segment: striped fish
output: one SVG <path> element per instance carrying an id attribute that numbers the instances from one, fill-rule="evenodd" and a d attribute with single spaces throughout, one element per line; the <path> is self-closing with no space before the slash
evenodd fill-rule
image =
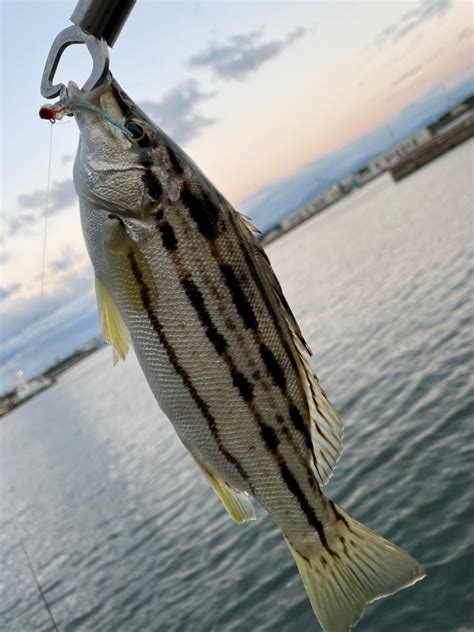
<path id="1" fill-rule="evenodd" d="M 321 488 L 331 476 L 342 449 L 343 425 L 309 364 L 310 353 L 266 255 L 254 235 L 254 227 L 227 202 L 189 157 L 139 109 L 110 75 L 102 85 L 86 95 L 71 83 L 68 89 L 78 107 L 71 106 L 80 130 L 80 143 L 74 167 L 74 182 L 80 202 L 84 238 L 95 270 L 100 322 L 106 341 L 114 346 L 116 358 L 125 358 L 130 340 L 156 399 L 232 519 L 239 523 L 255 519 L 252 497 L 268 511 L 278 525 L 298 567 L 315 614 L 325 632 L 346 632 L 359 620 L 366 604 L 423 579 L 425 572 L 409 554 L 363 526 L 322 494 Z"/>

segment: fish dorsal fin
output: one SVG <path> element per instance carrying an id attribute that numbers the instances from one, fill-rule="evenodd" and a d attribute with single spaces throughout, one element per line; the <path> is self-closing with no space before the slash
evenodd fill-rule
<path id="1" fill-rule="evenodd" d="M 125 360 L 130 344 L 130 335 L 111 294 L 107 287 L 97 275 L 96 277 L 96 292 L 99 316 L 99 323 L 105 342 L 113 346 L 114 350 L 114 366 L 120 359 Z"/>
<path id="2" fill-rule="evenodd" d="M 235 489 L 226 482 L 211 472 L 207 465 L 203 461 L 202 459 L 193 454 L 197 464 L 210 484 L 212 488 L 223 504 L 225 508 L 233 520 L 238 524 L 245 522 L 256 520 L 255 509 L 250 498 L 247 493 Z"/>
<path id="3" fill-rule="evenodd" d="M 320 385 L 317 377 L 310 363 L 311 350 L 304 339 L 294 316 L 283 294 L 282 290 L 263 247 L 255 237 L 247 219 L 243 215 L 237 214 L 241 230 L 252 247 L 253 257 L 256 266 L 267 289 L 272 295 L 274 306 L 282 316 L 288 331 L 292 345 L 295 358 L 308 404 L 310 433 L 312 441 L 314 462 L 313 471 L 320 485 L 326 484 L 332 474 L 343 450 L 343 425 L 338 413 L 328 399 L 326 394 Z"/>
<path id="4" fill-rule="evenodd" d="M 292 331 L 290 322 L 288 324 L 298 355 L 297 362 L 309 408 L 310 422 L 310 431 L 314 455 L 314 472 L 320 485 L 325 485 L 331 476 L 340 457 L 343 449 L 343 434 L 344 430 L 342 422 L 338 413 L 327 397 L 319 382 L 318 378 L 311 366 L 308 352 L 301 342 L 297 333 Z"/>
<path id="5" fill-rule="evenodd" d="M 311 356 L 311 352 L 302 335 L 291 309 L 284 296 L 279 282 L 272 268 L 269 260 L 261 244 L 256 237 L 254 233 L 260 233 L 259 229 L 255 228 L 248 217 L 235 211 L 240 228 L 246 239 L 250 243 L 254 255 L 255 263 L 265 284 L 276 300 L 276 307 L 282 307 L 286 322 L 291 323 L 291 329 L 297 336 L 303 346 Z"/>
<path id="6" fill-rule="evenodd" d="M 239 221 L 252 233 L 257 234 L 262 234 L 260 229 L 258 228 L 252 223 L 251 218 L 241 213 L 236 212 L 239 217 Z"/>

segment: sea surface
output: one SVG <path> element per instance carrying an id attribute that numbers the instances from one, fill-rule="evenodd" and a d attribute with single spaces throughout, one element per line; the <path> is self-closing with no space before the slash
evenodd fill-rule
<path id="1" fill-rule="evenodd" d="M 345 450 L 325 493 L 361 521 L 410 551 L 426 568 L 428 577 L 415 586 L 369 606 L 357 629 L 363 632 L 466 632 L 474 630 L 472 524 L 473 467 L 472 430 L 474 413 L 473 356 L 473 141 L 469 141 L 397 184 L 385 175 L 270 245 L 267 250 L 310 346 L 320 379 L 345 420 Z M 54 631 L 54 626 L 41 597 L 32 568 L 60 632 L 305 632 L 319 629 L 292 560 L 276 526 L 260 508 L 257 522 L 239 526 L 233 524 L 156 404 L 133 356 L 113 369 L 111 349 L 104 348 L 63 375 L 53 387 L 0 421 L 0 632 Z"/>

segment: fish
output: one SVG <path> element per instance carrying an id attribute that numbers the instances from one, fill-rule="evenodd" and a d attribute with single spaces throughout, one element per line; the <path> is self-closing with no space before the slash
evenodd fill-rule
<path id="1" fill-rule="evenodd" d="M 69 107 L 79 127 L 80 139 L 74 166 L 74 184 L 79 200 L 83 236 L 95 273 L 99 320 L 104 338 L 114 349 L 115 362 L 126 357 L 131 344 L 157 402 L 232 519 L 239 524 L 255 519 L 255 500 L 274 519 L 294 559 L 316 617 L 325 632 L 347 632 L 357 623 L 368 603 L 412 585 L 426 576 L 423 567 L 406 551 L 373 532 L 324 495 L 321 488 L 328 482 L 340 457 L 343 444 L 343 422 L 321 386 L 310 360 L 311 353 L 250 220 L 236 211 L 187 154 L 153 122 L 125 92 L 110 73 L 98 87 L 86 94 L 71 81 L 67 89 L 71 100 L 61 105 L 63 112 Z"/>

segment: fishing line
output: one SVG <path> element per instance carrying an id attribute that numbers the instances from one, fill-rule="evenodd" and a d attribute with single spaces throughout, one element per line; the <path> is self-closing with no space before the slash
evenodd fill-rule
<path id="1" fill-rule="evenodd" d="M 81 110 L 93 113 L 101 117 L 115 127 L 121 130 L 128 138 L 133 138 L 133 134 L 119 121 L 114 117 L 99 107 L 95 105 L 77 97 L 64 97 L 54 104 L 45 104 L 40 108 L 39 113 L 40 118 L 48 120 L 53 123 L 61 119 L 69 112 L 74 113 L 75 110 Z"/>
<path id="2" fill-rule="evenodd" d="M 48 165 L 46 198 L 44 218 L 43 252 L 42 261 L 41 286 L 40 297 L 40 304 L 42 305 L 43 300 L 44 282 L 45 271 L 46 251 L 47 226 L 48 220 L 49 201 L 50 189 L 51 164 L 52 160 L 53 134 L 53 124 L 51 124 L 50 136 L 49 155 Z"/>
<path id="3" fill-rule="evenodd" d="M 55 620 L 40 583 L 35 572 L 19 529 L 17 524 L 15 522 L 15 526 L 19 540 L 21 546 L 29 566 L 31 572 L 36 584 L 42 600 L 49 615 L 53 625 L 55 631 L 59 632 L 59 630 Z"/>

